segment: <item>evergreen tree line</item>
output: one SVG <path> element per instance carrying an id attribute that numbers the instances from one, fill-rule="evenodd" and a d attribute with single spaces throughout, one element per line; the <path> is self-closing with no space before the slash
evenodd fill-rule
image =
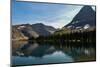
<path id="1" fill-rule="evenodd" d="M 53 41 L 57 42 L 55 41 L 68 42 L 94 42 L 95 44 L 96 40 L 96 30 L 91 30 L 93 31 L 82 31 L 72 32 L 64 34 L 55 34 L 48 36 L 39 36 L 39 37 L 35 39 L 36 38 L 31 37 L 29 40 L 43 41 Z"/>
<path id="2" fill-rule="evenodd" d="M 55 41 L 68 42 L 94 42 L 95 44 L 96 40 L 96 30 L 91 30 L 93 31 L 86 31 L 82 32 L 84 31 L 72 32 L 64 34 L 55 34 L 48 36 L 40 36 L 34 40 L 41 41 Z M 30 38 L 30 40 L 34 39 L 35 38 Z"/>

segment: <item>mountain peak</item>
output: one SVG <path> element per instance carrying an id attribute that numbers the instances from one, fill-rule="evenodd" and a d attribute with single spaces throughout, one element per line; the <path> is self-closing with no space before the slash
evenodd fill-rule
<path id="1" fill-rule="evenodd" d="M 86 5 L 85 7 L 84 5 L 82 9 L 85 9 L 89 10 L 89 9 L 93 10 L 91 6 Z"/>
<path id="2" fill-rule="evenodd" d="M 87 19 L 89 19 L 85 17 L 89 17 L 94 16 L 95 12 L 92 8 L 91 6 L 84 6 L 79 12 L 74 18 L 73 17 L 72 23 L 74 19 L 75 22 L 76 20 L 85 19 L 83 18 Z"/>
<path id="3" fill-rule="evenodd" d="M 94 10 L 93 10 L 91 6 L 83 6 L 79 12 L 77 14 L 68 25 L 65 26 L 65 29 L 67 27 L 68 28 L 72 28 L 76 29 L 78 27 L 83 28 L 86 24 L 87 26 L 87 24 L 91 26 L 95 26 L 96 20 L 95 22 L 96 18 L 96 14 Z"/>

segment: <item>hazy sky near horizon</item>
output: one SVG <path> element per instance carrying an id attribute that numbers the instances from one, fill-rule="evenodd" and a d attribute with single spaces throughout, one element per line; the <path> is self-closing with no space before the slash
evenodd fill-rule
<path id="1" fill-rule="evenodd" d="M 28 24 L 42 23 L 46 25 L 48 25 L 52 26 L 56 28 L 60 28 L 64 26 L 70 22 L 71 22 L 71 21 L 73 18 L 80 10 L 83 6 L 75 5 L 70 5 L 58 4 L 48 3 L 44 3 L 28 2 L 16 2 L 13 0 L 12 5 L 12 23 L 13 25 L 20 24 L 25 24 L 30 23 Z"/>

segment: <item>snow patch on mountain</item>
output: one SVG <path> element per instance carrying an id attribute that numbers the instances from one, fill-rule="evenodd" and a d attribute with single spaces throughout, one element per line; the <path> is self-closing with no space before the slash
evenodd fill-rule
<path id="1" fill-rule="evenodd" d="M 55 31 L 49 30 L 49 31 L 52 35 Z"/>
<path id="2" fill-rule="evenodd" d="M 81 29 L 83 27 L 79 26 L 77 27 L 75 28 L 77 29 Z"/>
<path id="3" fill-rule="evenodd" d="M 91 25 L 87 24 L 84 26 L 84 29 L 88 29 L 90 26 Z"/>
<path id="4" fill-rule="evenodd" d="M 20 26 L 16 29 L 21 29 L 25 28 L 25 26 Z"/>
<path id="5" fill-rule="evenodd" d="M 71 25 L 66 28 L 69 28 L 74 27 Z"/>

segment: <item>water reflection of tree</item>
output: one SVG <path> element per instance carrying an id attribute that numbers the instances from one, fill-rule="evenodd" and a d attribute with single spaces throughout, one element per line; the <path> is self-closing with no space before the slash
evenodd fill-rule
<path id="1" fill-rule="evenodd" d="M 67 55 L 71 56 L 74 60 L 78 61 L 82 61 L 95 60 L 95 47 L 94 43 L 92 43 L 84 42 L 83 44 L 79 42 L 62 42 L 64 43 L 60 42 L 37 42 L 39 43 L 34 42 L 30 41 L 32 42 L 29 42 L 18 48 L 16 51 L 20 53 L 16 55 L 20 56 L 24 56 L 28 57 L 31 56 L 38 57 L 42 58 L 43 56 L 52 54 L 56 51 L 61 51 Z M 19 54 L 24 53 L 21 55 Z"/>
<path id="2" fill-rule="evenodd" d="M 70 43 L 66 43 L 58 46 L 55 45 L 56 49 L 61 50 L 67 55 L 71 56 L 71 58 L 72 56 L 75 61 L 89 61 L 96 60 L 96 52 L 95 54 L 96 50 L 96 45 L 93 43 L 83 42 L 83 44 L 78 42 L 74 42 L 72 43 L 71 41 Z M 90 45 L 91 45 L 91 46 L 90 47 Z"/>
<path id="3" fill-rule="evenodd" d="M 82 45 L 78 42 L 74 42 L 76 43 L 67 43 L 61 46 L 62 45 L 58 46 L 60 47 L 56 46 L 56 49 L 60 50 L 59 49 L 63 51 L 65 54 L 70 56 L 73 57 L 74 60 L 77 61 L 91 61 L 96 60 L 96 52 L 95 54 L 96 50 L 95 52 L 96 49 L 93 43 L 90 43 L 86 42 L 88 43 L 83 43 Z M 70 46 L 70 44 L 71 44 L 71 45 Z M 85 45 L 84 46 L 84 44 L 85 44 Z M 91 46 L 90 47 L 90 45 L 91 45 Z"/>

